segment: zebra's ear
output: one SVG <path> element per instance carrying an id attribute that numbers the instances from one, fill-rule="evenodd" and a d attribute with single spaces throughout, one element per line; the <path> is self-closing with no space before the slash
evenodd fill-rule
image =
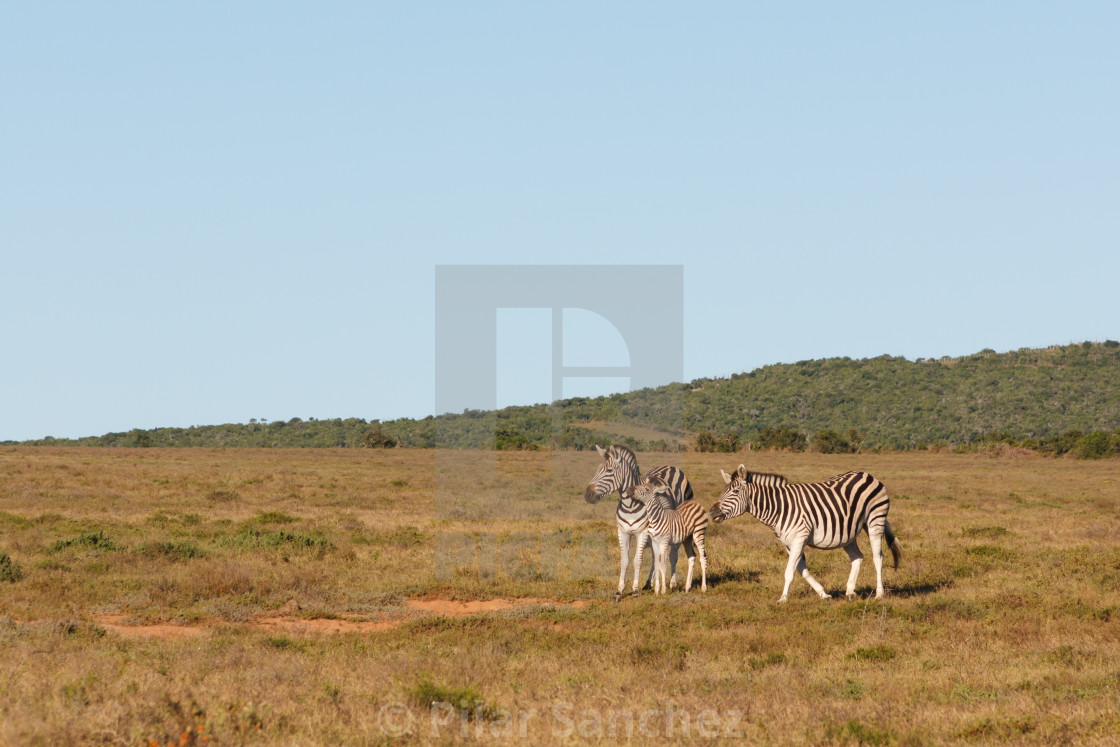
<path id="1" fill-rule="evenodd" d="M 730 484 L 731 480 L 732 480 L 732 476 L 723 470 L 721 468 L 720 472 L 723 479 L 726 484 Z"/>
<path id="2" fill-rule="evenodd" d="M 737 472 L 740 478 L 746 480 L 748 472 L 747 471 L 744 464 L 740 464 L 738 468 Z"/>
<path id="3" fill-rule="evenodd" d="M 641 484 L 645 485 L 649 485 L 651 481 L 649 477 L 644 475 L 641 479 Z"/>
<path id="4" fill-rule="evenodd" d="M 605 458 L 607 453 L 605 449 L 596 444 L 595 447 L 601 457 Z"/>

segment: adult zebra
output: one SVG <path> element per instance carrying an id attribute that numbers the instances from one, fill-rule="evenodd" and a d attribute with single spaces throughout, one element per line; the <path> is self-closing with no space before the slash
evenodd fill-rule
<path id="1" fill-rule="evenodd" d="M 715 524 L 748 512 L 772 529 L 789 552 L 782 594 L 777 603 L 785 603 L 795 570 L 800 573 L 822 599 L 831 598 L 808 571 L 804 558 L 804 546 L 826 549 L 844 548 L 852 563 L 846 590 L 847 599 L 854 599 L 856 581 L 863 556 L 857 545 L 858 534 L 865 528 L 869 536 L 876 573 L 876 599 L 882 598 L 884 591 L 882 580 L 882 539 L 886 537 L 897 570 L 901 556 L 901 548 L 888 522 L 889 497 L 883 484 L 867 472 L 853 471 L 841 474 L 822 482 L 764 486 L 745 481 L 742 466 L 733 476 L 721 470 L 726 486 L 718 502 L 711 508 L 710 515 Z"/>
<path id="2" fill-rule="evenodd" d="M 637 544 L 634 553 L 634 576 L 632 593 L 637 595 L 639 587 L 639 578 L 644 547 L 649 542 L 647 511 L 643 504 L 623 495 L 624 491 L 638 483 L 641 476 L 634 452 L 627 447 L 614 444 L 605 449 L 596 445 L 597 450 L 603 461 L 585 490 L 585 500 L 593 505 L 603 497 L 617 491 L 620 497 L 616 512 L 617 531 L 621 554 L 619 582 L 615 600 L 620 601 L 624 589 L 631 540 L 637 539 Z M 663 484 L 670 489 L 674 508 L 693 497 L 691 485 L 681 470 L 672 466 L 659 466 L 645 475 L 653 481 Z M 672 571 L 671 585 L 675 585 L 676 552 L 671 557 Z M 653 577 L 652 566 L 647 584 Z"/>

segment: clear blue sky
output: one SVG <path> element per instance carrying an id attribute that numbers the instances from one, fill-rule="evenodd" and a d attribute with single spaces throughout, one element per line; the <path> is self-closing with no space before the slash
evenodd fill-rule
<path id="1" fill-rule="evenodd" d="M 433 278 L 438 264 L 680 264 L 685 268 L 685 378 L 725 375 L 775 362 L 844 355 L 928 357 L 1120 337 L 1120 44 L 1120 5 L 1110 2 L 775 4 L 719 3 L 188 3 L 8 3 L 0 15 L 0 440 L 91 435 L 132 428 L 302 418 L 424 416 L 433 410 Z"/>

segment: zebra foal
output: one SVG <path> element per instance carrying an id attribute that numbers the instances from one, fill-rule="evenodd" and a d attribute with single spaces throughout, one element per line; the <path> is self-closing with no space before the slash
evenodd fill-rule
<path id="1" fill-rule="evenodd" d="M 620 553 L 620 575 L 615 600 L 620 601 L 624 589 L 631 542 L 636 540 L 634 560 L 633 595 L 638 593 L 642 558 L 645 544 L 649 541 L 646 506 L 624 495 L 624 491 L 637 484 L 641 476 L 634 452 L 625 446 L 611 445 L 605 449 L 595 446 L 603 460 L 585 491 L 584 497 L 588 503 L 595 504 L 603 497 L 617 491 L 620 499 L 615 512 Z M 653 482 L 667 486 L 674 506 L 691 500 L 693 496 L 691 485 L 681 470 L 672 466 L 659 466 L 645 475 Z M 676 557 L 675 552 L 671 559 L 673 568 L 672 583 L 675 583 L 675 569 Z M 648 581 L 652 581 L 654 569 L 652 567 Z"/>
<path id="2" fill-rule="evenodd" d="M 670 548 L 675 549 L 683 544 L 688 557 L 688 572 L 684 588 L 685 592 L 690 591 L 697 552 L 700 558 L 701 572 L 701 590 L 706 592 L 706 575 L 707 561 L 704 540 L 710 517 L 698 501 L 687 501 L 674 508 L 672 492 L 668 486 L 653 482 L 646 477 L 622 494 L 646 506 L 648 526 L 654 557 L 654 593 L 664 594 L 666 590 L 666 570 Z"/>
<path id="3" fill-rule="evenodd" d="M 882 539 L 886 538 L 897 570 L 901 557 L 901 547 L 888 522 L 889 498 L 884 484 L 866 472 L 850 471 L 821 482 L 779 485 L 759 485 L 744 478 L 745 469 L 742 465 L 735 474 L 720 471 L 726 484 L 718 502 L 710 510 L 710 518 L 717 523 L 749 512 L 770 528 L 789 551 L 782 594 L 777 603 L 786 603 L 794 572 L 799 572 L 823 600 L 831 597 L 808 571 L 804 558 L 804 548 L 833 549 L 843 547 L 851 560 L 851 569 L 846 588 L 847 599 L 854 599 L 856 582 L 863 556 L 857 545 L 858 534 L 865 529 L 869 536 L 876 573 L 876 600 L 884 596 L 882 577 Z"/>

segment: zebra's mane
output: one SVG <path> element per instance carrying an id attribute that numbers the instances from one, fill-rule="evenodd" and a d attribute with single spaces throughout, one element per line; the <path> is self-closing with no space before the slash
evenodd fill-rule
<path id="1" fill-rule="evenodd" d="M 607 450 L 609 455 L 615 458 L 621 463 L 634 468 L 635 471 L 638 471 L 638 467 L 636 455 L 630 448 L 623 445 L 611 444 Z"/>
<path id="2" fill-rule="evenodd" d="M 757 483 L 765 480 L 759 480 L 755 478 L 779 478 L 789 483 L 793 482 L 783 475 L 776 473 L 766 473 L 762 472 L 748 471 L 745 481 L 747 484 Z"/>

